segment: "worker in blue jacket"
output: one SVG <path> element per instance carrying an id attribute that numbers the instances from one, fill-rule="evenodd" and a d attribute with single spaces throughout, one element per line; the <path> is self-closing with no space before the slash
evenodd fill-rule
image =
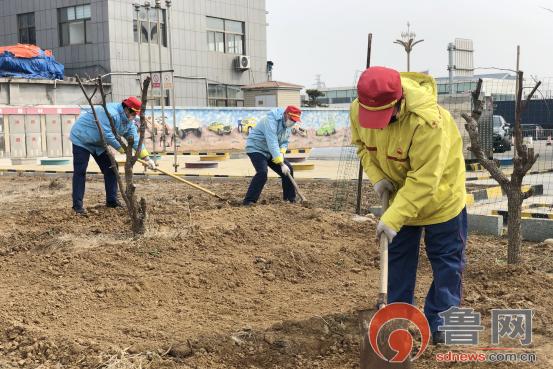
<path id="1" fill-rule="evenodd" d="M 100 135 L 92 111 L 88 111 L 79 117 L 73 126 L 70 133 L 70 140 L 73 144 L 72 148 L 73 154 L 73 164 L 74 168 L 72 186 L 73 210 L 78 214 L 87 214 L 83 204 L 83 200 L 85 191 L 86 173 L 90 155 L 95 159 L 104 176 L 104 180 L 106 196 L 106 206 L 113 208 L 122 206 L 117 197 L 117 180 L 109 158 L 102 143 Z M 135 152 L 138 148 L 139 138 L 136 125 L 132 123 L 141 108 L 141 101 L 134 97 L 129 97 L 121 103 L 107 103 L 107 109 L 113 119 L 118 134 L 125 138 L 132 136 L 134 140 L 133 145 Z M 103 108 L 97 106 L 95 110 L 102 128 L 106 143 L 121 153 L 125 152 L 113 134 L 109 120 Z M 155 169 L 156 165 L 149 157 L 149 152 L 142 146 L 138 157 L 147 161 L 149 169 Z"/>
<path id="2" fill-rule="evenodd" d="M 295 203 L 296 191 L 289 177 L 293 175 L 292 167 L 290 163 L 284 159 L 284 154 L 287 150 L 290 135 L 292 126 L 301 121 L 301 110 L 294 106 L 288 106 L 286 109 L 278 108 L 271 110 L 249 133 L 246 143 L 246 152 L 255 168 L 256 172 L 250 184 L 243 202 L 244 205 L 251 205 L 257 202 L 267 180 L 268 166 L 282 178 L 283 194 L 283 200 Z"/>

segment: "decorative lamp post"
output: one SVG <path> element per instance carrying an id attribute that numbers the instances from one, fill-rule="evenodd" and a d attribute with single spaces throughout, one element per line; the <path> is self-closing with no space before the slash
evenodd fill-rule
<path id="1" fill-rule="evenodd" d="M 403 46 L 406 52 L 407 56 L 407 71 L 410 72 L 410 54 L 414 46 L 419 43 L 425 40 L 422 39 L 420 40 L 415 40 L 416 34 L 410 30 L 410 24 L 411 23 L 407 22 L 407 31 L 401 32 L 401 40 L 394 41 L 394 43 L 398 44 Z"/>

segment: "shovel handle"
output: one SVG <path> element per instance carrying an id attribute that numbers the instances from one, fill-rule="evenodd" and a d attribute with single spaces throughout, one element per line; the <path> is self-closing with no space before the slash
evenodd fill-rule
<path id="1" fill-rule="evenodd" d="M 384 306 L 387 302 L 388 269 L 388 238 L 383 234 L 381 234 L 379 241 L 380 259 L 379 257 L 380 267 L 379 292 L 377 306 Z M 389 200 L 390 194 L 388 191 L 384 191 L 381 198 L 382 212 L 383 213 L 386 211 L 389 205 Z"/>
<path id="2" fill-rule="evenodd" d="M 305 195 L 304 197 L 300 190 L 295 180 L 291 174 L 289 172 L 287 175 L 295 189 L 302 202 L 305 202 L 306 200 Z"/>

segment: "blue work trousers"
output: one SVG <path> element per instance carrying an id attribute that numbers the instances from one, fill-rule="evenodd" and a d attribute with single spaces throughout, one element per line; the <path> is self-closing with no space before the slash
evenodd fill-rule
<path id="1" fill-rule="evenodd" d="M 273 163 L 271 159 L 267 158 L 264 154 L 253 152 L 255 153 L 247 153 L 256 171 L 256 173 L 252 179 L 248 189 L 244 200 L 244 204 L 256 203 L 259 198 L 265 184 L 266 184 L 268 173 L 268 166 L 282 178 L 283 198 L 286 201 L 295 202 L 296 194 L 294 186 L 288 177 L 283 175 L 279 164 Z M 293 177 L 293 170 L 291 165 L 286 159 L 283 163 L 290 168 L 290 173 Z"/>
<path id="2" fill-rule="evenodd" d="M 117 193 L 118 187 L 116 177 L 111 167 L 111 163 L 106 152 L 104 152 L 98 156 L 89 152 L 89 151 L 82 147 L 73 144 L 72 150 L 73 152 L 73 174 L 72 187 L 73 209 L 83 209 L 83 200 L 85 191 L 86 173 L 90 156 L 92 156 L 98 165 L 104 177 L 105 190 L 106 194 L 106 203 L 115 203 L 117 200 Z"/>
<path id="3" fill-rule="evenodd" d="M 465 248 L 467 236 L 467 215 L 465 207 L 457 216 L 450 220 L 442 223 L 424 226 L 403 226 L 389 246 L 388 303 L 399 302 L 414 304 L 414 293 L 421 235 L 424 228 L 426 252 L 432 268 L 433 280 L 425 300 L 424 312 L 428 320 L 432 332 L 436 332 L 444 320 L 437 315 L 453 306 L 459 306 L 462 298 L 462 275 L 465 264 Z"/>

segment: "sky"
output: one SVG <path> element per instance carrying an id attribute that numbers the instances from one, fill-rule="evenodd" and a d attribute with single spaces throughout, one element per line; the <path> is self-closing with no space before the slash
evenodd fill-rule
<path id="1" fill-rule="evenodd" d="M 428 71 L 435 77 L 448 76 L 447 66 L 448 62 L 447 45 L 456 38 L 473 39 L 474 67 L 490 67 L 516 69 L 516 46 L 521 46 L 520 69 L 526 73 L 540 78 L 553 76 L 553 12 L 542 8 L 553 9 L 553 0 L 401 0 L 385 1 L 363 0 L 266 0 L 267 16 L 267 44 L 268 60 L 274 61 L 273 80 L 299 84 L 309 88 L 314 88 L 317 74 L 327 87 L 353 86 L 357 71 L 363 71 L 366 65 L 368 32 L 373 34 L 371 64 L 390 67 L 402 71 L 406 70 L 406 54 L 403 46 L 392 43 L 407 29 L 408 21 L 417 38 L 425 40 L 415 46 L 411 54 L 411 71 Z M 479 68 L 475 74 L 499 72 Z"/>

